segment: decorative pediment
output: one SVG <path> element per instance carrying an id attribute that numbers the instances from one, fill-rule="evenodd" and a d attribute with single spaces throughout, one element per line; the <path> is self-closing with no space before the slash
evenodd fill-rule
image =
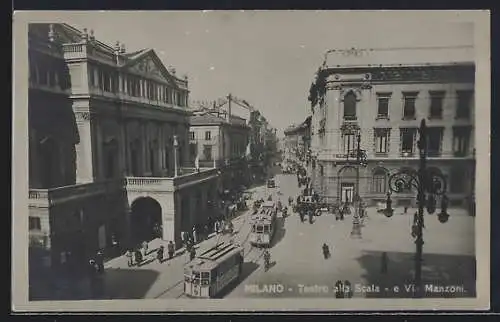
<path id="1" fill-rule="evenodd" d="M 126 68 L 136 73 L 149 76 L 166 82 L 176 87 L 176 83 L 173 77 L 168 71 L 154 51 L 155 50 L 150 50 L 145 52 L 145 53 L 130 61 L 125 65 Z"/>

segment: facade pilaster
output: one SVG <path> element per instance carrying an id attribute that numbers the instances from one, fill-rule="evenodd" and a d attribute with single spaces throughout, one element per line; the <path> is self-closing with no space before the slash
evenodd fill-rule
<path id="1" fill-rule="evenodd" d="M 104 176 L 104 167 L 103 169 L 104 163 L 103 147 L 102 128 L 102 123 L 100 119 L 96 118 L 95 121 L 95 126 L 94 130 L 96 134 L 96 151 L 97 151 L 95 160 L 97 168 L 97 177 L 99 178 L 103 178 Z"/>
<path id="2" fill-rule="evenodd" d="M 140 160 L 141 172 L 143 176 L 145 176 L 147 172 L 147 160 L 146 156 L 147 154 L 147 137 L 146 132 L 147 130 L 146 123 L 142 121 L 140 123 L 141 150 Z"/>
<path id="3" fill-rule="evenodd" d="M 93 155 L 94 151 L 92 145 L 92 141 L 91 118 L 93 115 L 88 111 L 77 111 L 75 114 L 79 135 L 79 141 L 76 147 L 76 183 L 85 183 L 92 182 L 96 174 L 96 170 L 93 163 Z"/>
<path id="4" fill-rule="evenodd" d="M 120 129 L 120 158 L 119 156 L 121 172 L 125 176 L 129 174 L 129 158 L 128 154 L 129 146 L 127 135 L 127 119 L 123 118 L 122 117 L 120 124 L 119 131 Z"/>

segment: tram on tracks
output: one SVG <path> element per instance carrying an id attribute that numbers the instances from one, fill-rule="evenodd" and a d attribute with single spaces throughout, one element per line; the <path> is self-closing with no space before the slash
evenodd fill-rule
<path id="1" fill-rule="evenodd" d="M 252 216 L 250 221 L 251 227 L 251 231 L 249 237 L 250 244 L 254 246 L 265 247 L 269 247 L 276 231 L 277 217 L 277 204 L 271 201 L 268 201 L 263 203 L 259 210 L 256 214 Z"/>
<path id="2" fill-rule="evenodd" d="M 238 280 L 242 273 L 244 258 L 243 247 L 232 243 L 221 243 L 202 253 L 184 266 L 184 293 L 187 297 L 196 298 L 213 298 L 217 296 L 232 283 Z"/>

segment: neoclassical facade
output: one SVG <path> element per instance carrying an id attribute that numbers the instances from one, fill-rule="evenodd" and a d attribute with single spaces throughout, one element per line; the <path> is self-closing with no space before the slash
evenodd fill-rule
<path id="1" fill-rule="evenodd" d="M 194 224 L 203 224 L 210 213 L 206 205 L 217 205 L 218 173 L 213 169 L 202 169 L 198 172 L 188 167 L 189 155 L 189 113 L 186 109 L 189 94 L 187 77 L 178 77 L 174 68 L 166 68 L 152 48 L 128 53 L 123 45 L 118 43 L 113 47 L 96 40 L 92 31 L 80 31 L 65 24 L 44 24 L 29 25 L 29 126 L 30 234 L 33 246 L 50 251 L 52 262 L 59 262 L 59 254 L 69 252 L 84 257 L 99 249 L 108 247 L 114 239 L 126 245 L 144 239 L 154 223 L 162 225 L 162 239 L 179 242 L 181 230 L 190 230 Z"/>
<path id="2" fill-rule="evenodd" d="M 314 189 L 329 202 L 352 201 L 356 182 L 356 168 L 354 151 L 357 147 L 357 134 L 361 136 L 360 147 L 367 152 L 368 166 L 359 168 L 359 190 L 361 198 L 370 205 L 384 199 L 388 189 L 388 176 L 401 168 L 418 168 L 417 131 L 421 120 L 425 119 L 429 128 L 428 143 L 428 167 L 434 168 L 447 177 L 450 206 L 470 206 L 474 199 L 475 158 L 474 153 L 474 76 L 475 70 L 473 48 L 469 47 L 444 48 L 364 49 L 329 50 L 310 90 L 310 99 L 312 107 L 311 146 L 313 161 L 310 170 Z M 395 206 L 415 205 L 415 191 L 405 194 L 394 194 Z"/>
<path id="3" fill-rule="evenodd" d="M 245 157 L 249 141 L 250 129 L 245 119 L 226 113 L 225 117 L 219 116 L 215 113 L 207 111 L 201 111 L 190 117 L 190 130 L 189 134 L 190 142 L 190 159 L 194 162 L 197 158 L 199 167 L 213 167 L 221 170 L 224 174 L 222 177 L 222 184 L 225 189 L 230 189 L 250 183 L 247 175 L 247 165 L 245 161 Z"/>

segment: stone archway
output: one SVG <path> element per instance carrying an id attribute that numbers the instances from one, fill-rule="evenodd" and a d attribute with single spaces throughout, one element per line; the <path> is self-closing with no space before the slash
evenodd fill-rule
<path id="1" fill-rule="evenodd" d="M 161 238 L 162 230 L 161 228 L 162 224 L 162 208 L 159 202 L 150 197 L 139 197 L 131 204 L 131 237 L 134 242 L 138 242 L 146 240 L 149 241 L 157 238 Z"/>

